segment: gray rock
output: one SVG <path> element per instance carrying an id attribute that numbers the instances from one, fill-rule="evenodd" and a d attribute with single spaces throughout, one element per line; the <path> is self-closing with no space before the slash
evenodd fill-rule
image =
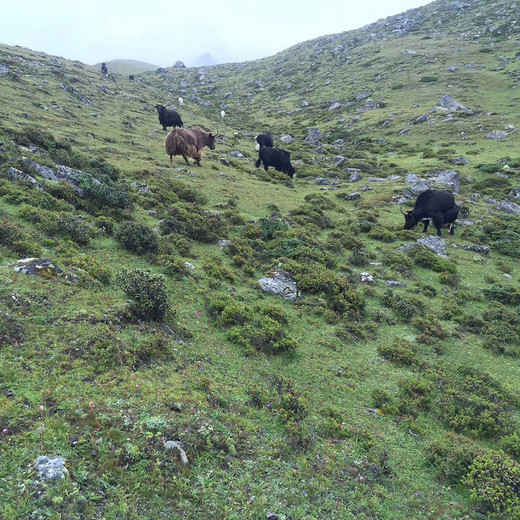
<path id="1" fill-rule="evenodd" d="M 519 215 L 520 213 L 520 204 L 515 203 L 507 201 L 502 201 L 497 204 L 497 209 L 501 211 L 503 211 L 510 214 Z"/>
<path id="2" fill-rule="evenodd" d="M 230 151 L 228 154 L 228 155 L 239 158 L 243 158 L 244 156 L 241 152 L 237 151 Z"/>
<path id="3" fill-rule="evenodd" d="M 164 446 L 167 451 L 170 451 L 175 450 L 178 452 L 179 458 L 181 462 L 186 467 L 189 463 L 187 456 L 183 448 L 181 443 L 178 441 L 169 440 L 164 442 Z"/>
<path id="4" fill-rule="evenodd" d="M 434 184 L 440 184 L 456 193 L 460 193 L 460 176 L 458 172 L 454 171 L 443 171 L 438 174 L 430 179 Z"/>
<path id="5" fill-rule="evenodd" d="M 366 177 L 366 182 L 372 182 L 370 183 L 381 182 L 387 182 L 387 180 L 386 178 L 372 177 L 368 177 L 367 179 Z"/>
<path id="6" fill-rule="evenodd" d="M 321 177 L 316 177 L 315 180 L 317 185 L 330 185 L 330 183 L 328 179 Z"/>
<path id="7" fill-rule="evenodd" d="M 461 245 L 462 249 L 467 250 L 468 250 L 484 254 L 484 255 L 488 255 L 490 250 L 490 248 L 485 246 L 479 245 Z"/>
<path id="8" fill-rule="evenodd" d="M 275 272 L 270 276 L 261 278 L 258 282 L 262 290 L 265 292 L 276 295 L 281 295 L 284 299 L 292 301 L 296 299 L 298 295 L 297 287 L 295 282 L 289 274 L 279 272 Z"/>
<path id="9" fill-rule="evenodd" d="M 323 137 L 321 132 L 318 128 L 315 128 L 311 129 L 308 135 L 305 139 L 308 143 L 314 144 L 322 140 Z"/>
<path id="10" fill-rule="evenodd" d="M 21 259 L 16 262 L 9 265 L 14 271 L 28 275 L 39 276 L 48 279 L 58 276 L 63 272 L 56 264 L 49 260 L 44 258 L 43 259 L 33 258 L 24 258 L 26 259 Z"/>
<path id="11" fill-rule="evenodd" d="M 342 108 L 342 104 L 338 102 L 334 102 L 333 104 L 329 106 L 328 111 L 332 111 L 337 110 L 341 108 Z"/>
<path id="12" fill-rule="evenodd" d="M 280 139 L 281 141 L 286 144 L 291 144 L 294 140 L 291 135 L 285 134 L 280 137 Z"/>
<path id="13" fill-rule="evenodd" d="M 520 188 L 515 188 L 511 190 L 507 197 L 508 197 L 509 200 L 514 199 L 520 199 Z"/>
<path id="14" fill-rule="evenodd" d="M 374 278 L 371 274 L 366 272 L 361 272 L 363 273 L 360 273 L 361 282 L 367 284 L 371 284 L 375 283 L 375 279 Z"/>
<path id="15" fill-rule="evenodd" d="M 0 64 L 0 75 L 8 74 L 9 72 L 9 66 L 4 64 Z"/>
<path id="16" fill-rule="evenodd" d="M 355 170 L 357 171 L 352 172 L 349 178 L 348 182 L 352 183 L 361 181 L 362 179 L 362 177 L 360 173 L 360 170 Z M 346 169 L 347 174 L 349 170 L 352 170 L 350 169 Z"/>
<path id="17" fill-rule="evenodd" d="M 17 182 L 21 182 L 28 185 L 33 188 L 40 190 L 44 188 L 31 176 L 22 171 L 19 170 L 13 167 L 11 167 L 7 170 L 6 175 L 7 179 Z"/>
<path id="18" fill-rule="evenodd" d="M 453 159 L 452 159 L 451 163 L 455 165 L 464 165 L 469 164 L 469 162 L 466 158 L 462 157 L 457 157 Z"/>
<path id="19" fill-rule="evenodd" d="M 51 458 L 46 456 L 39 456 L 34 463 L 34 466 L 40 479 L 48 481 L 49 480 L 63 480 L 67 476 L 69 472 L 65 465 L 66 460 L 62 457 Z"/>
<path id="20" fill-rule="evenodd" d="M 450 96 L 444 94 L 439 100 L 438 104 L 442 107 L 452 111 L 456 111 L 460 110 L 468 114 L 473 114 L 473 111 L 469 109 L 462 104 L 457 101 Z"/>
<path id="21" fill-rule="evenodd" d="M 430 118 L 431 117 L 427 114 L 422 114 L 422 115 L 418 117 L 414 120 L 413 119 L 412 124 L 418 124 L 423 123 L 429 120 Z"/>
<path id="22" fill-rule="evenodd" d="M 442 238 L 432 235 L 428 236 L 417 240 L 418 243 L 426 247 L 434 252 L 438 256 L 445 258 L 447 258 L 446 249 L 446 242 Z"/>
<path id="23" fill-rule="evenodd" d="M 418 195 L 423 192 L 431 188 L 430 187 L 429 185 L 426 181 L 422 180 L 418 180 L 417 182 L 413 183 L 410 187 L 410 189 L 413 195 Z"/>
<path id="24" fill-rule="evenodd" d="M 385 280 L 385 285 L 389 287 L 406 287 L 407 285 L 406 283 L 398 281 L 391 280 L 387 280 L 386 282 Z"/>
<path id="25" fill-rule="evenodd" d="M 507 138 L 509 134 L 503 131 L 493 131 L 486 135 L 486 139 L 495 140 L 501 140 Z"/>

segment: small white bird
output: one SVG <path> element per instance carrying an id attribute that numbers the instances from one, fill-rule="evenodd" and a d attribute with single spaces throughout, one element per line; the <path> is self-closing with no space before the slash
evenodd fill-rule
<path id="1" fill-rule="evenodd" d="M 221 117 L 224 118 L 225 116 L 225 112 L 223 109 L 221 112 Z"/>
<path id="2" fill-rule="evenodd" d="M 183 106 L 183 102 L 184 102 L 182 97 L 179 97 L 178 101 L 180 106 Z"/>

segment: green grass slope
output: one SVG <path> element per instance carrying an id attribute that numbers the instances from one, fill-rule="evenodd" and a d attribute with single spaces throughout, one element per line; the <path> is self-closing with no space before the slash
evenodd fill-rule
<path id="1" fill-rule="evenodd" d="M 97 68 L 17 47 L 0 46 L 0 364 L 0 518 L 10 519 L 157 519 L 438 519 L 520 518 L 519 382 L 520 330 L 520 216 L 512 213 L 519 184 L 519 42 L 512 2 L 443 1 L 352 31 L 305 42 L 270 58 L 241 64 L 142 72 L 133 83 L 117 74 L 104 79 Z M 405 232 L 399 204 L 411 206 L 410 173 L 430 183 L 445 171 L 457 171 L 461 189 L 455 195 L 461 210 L 453 238 L 444 230 L 445 258 L 418 244 L 423 226 Z M 201 167 L 165 155 L 163 133 L 154 106 L 158 103 L 176 107 L 185 123 L 219 133 L 215 151 L 205 149 Z M 277 171 L 256 168 L 255 135 L 270 128 L 277 146 L 289 150 L 298 171 L 292 181 Z M 277 272 L 289 273 L 300 295 L 293 301 L 261 291 L 257 280 Z M 63 480 L 42 481 L 33 464 L 40 455 L 65 458 L 68 474 Z M 50 259 L 58 268 L 34 277 L 14 270 L 12 264 L 27 257 Z M 448 95 L 470 110 L 448 111 L 438 105 Z M 488 138 L 495 131 L 506 132 L 502 140 Z M 307 139 L 312 129 L 320 131 L 315 141 Z M 72 170 L 68 181 L 56 177 Z M 350 182 L 354 170 L 362 180 Z"/>

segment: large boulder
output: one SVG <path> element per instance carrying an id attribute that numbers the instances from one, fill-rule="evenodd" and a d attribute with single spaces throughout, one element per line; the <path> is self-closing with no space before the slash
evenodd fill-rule
<path id="1" fill-rule="evenodd" d="M 284 299 L 292 301 L 297 298 L 298 294 L 296 283 L 289 274 L 280 272 L 274 272 L 272 275 L 261 278 L 258 282 L 262 290 L 265 292 L 276 295 L 281 295 Z"/>

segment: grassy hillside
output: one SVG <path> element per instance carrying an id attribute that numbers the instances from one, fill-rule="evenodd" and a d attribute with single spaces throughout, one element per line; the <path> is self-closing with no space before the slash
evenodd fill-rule
<path id="1" fill-rule="evenodd" d="M 270 58 L 246 63 L 139 73 L 133 83 L 119 74 L 104 79 L 97 68 L 17 47 L 0 46 L 0 249 L 0 518 L 10 519 L 210 519 L 520 519 L 519 357 L 520 353 L 520 223 L 514 198 L 520 172 L 519 114 L 520 47 L 512 2 L 441 1 L 354 31 L 308 41 Z M 412 173 L 437 189 L 445 172 L 455 172 L 460 186 L 455 195 L 460 211 L 453 238 L 444 229 L 445 257 L 420 244 L 422 225 L 405 232 L 399 205 L 413 206 Z M 219 132 L 215 151 L 205 149 L 202 167 L 167 158 L 155 104 L 176 105 L 186 125 Z M 297 172 L 293 180 L 276 171 L 256 167 L 255 135 L 270 128 L 277 146 L 289 150 Z M 262 291 L 257 281 L 276 272 L 288 273 L 300 291 L 294 302 Z M 40 455 L 64 458 L 68 473 L 63 480 L 43 481 L 33 464 Z M 12 264 L 28 256 L 53 262 L 39 277 L 15 271 Z M 446 95 L 468 110 L 445 109 Z"/>
<path id="2" fill-rule="evenodd" d="M 156 71 L 159 67 L 155 65 L 149 63 L 136 60 L 122 59 L 117 59 L 106 62 L 109 73 L 114 74 L 120 74 L 124 76 L 133 75 L 141 73 L 148 71 Z M 101 63 L 99 63 L 94 65 L 99 71 L 101 67 Z"/>

